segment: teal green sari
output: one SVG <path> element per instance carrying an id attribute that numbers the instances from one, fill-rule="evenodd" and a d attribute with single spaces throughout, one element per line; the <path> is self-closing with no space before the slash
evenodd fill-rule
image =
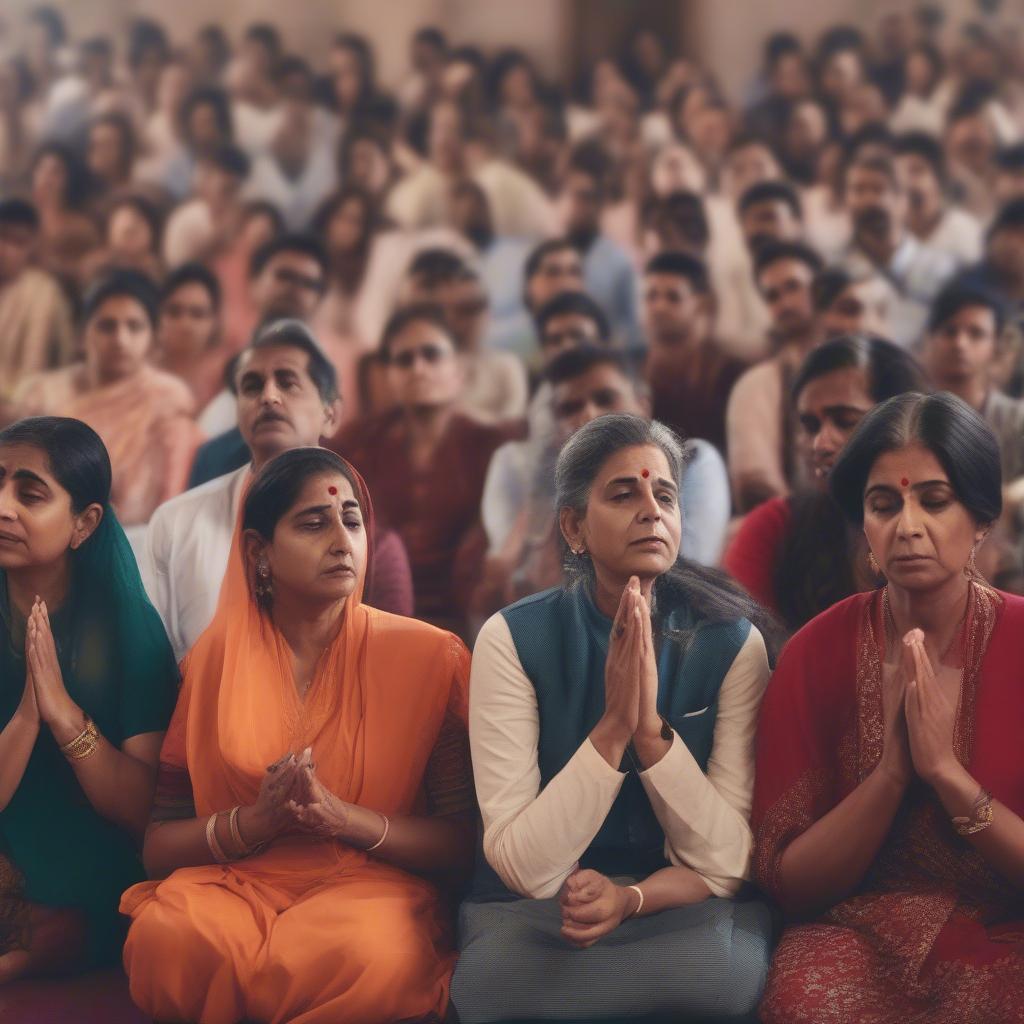
<path id="1" fill-rule="evenodd" d="M 31 939 L 26 905 L 73 909 L 83 914 L 87 927 L 86 964 L 90 966 L 118 959 L 126 923 L 117 912 L 121 892 L 144 877 L 139 848 L 132 836 L 98 814 L 92 807 L 47 726 L 43 723 L 22 779 L 8 806 L 0 812 L 0 949 L 25 947 Z M 70 697 L 91 717 L 105 739 L 118 748 L 132 736 L 166 730 L 177 697 L 178 671 L 159 616 L 147 599 L 130 546 L 111 509 L 107 509 L 99 528 L 72 557 L 72 581 L 67 601 L 49 614 L 64 682 Z M 9 603 L 6 573 L 0 570 L 0 729 L 10 721 L 22 697 L 25 683 L 24 620 Z"/>

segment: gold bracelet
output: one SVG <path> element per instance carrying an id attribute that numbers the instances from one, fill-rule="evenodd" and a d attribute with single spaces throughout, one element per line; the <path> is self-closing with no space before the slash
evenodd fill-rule
<path id="1" fill-rule="evenodd" d="M 236 856 L 243 859 L 249 852 L 248 848 L 242 839 L 238 826 L 237 821 L 240 810 L 240 806 L 236 806 L 230 811 L 228 820 L 229 824 L 229 830 L 231 837 L 236 849 Z"/>
<path id="2" fill-rule="evenodd" d="M 220 864 L 228 863 L 228 859 L 216 836 L 216 827 L 220 812 L 209 816 L 206 827 L 206 839 L 208 847 L 215 861 Z"/>
<path id="3" fill-rule="evenodd" d="M 70 760 L 80 760 L 90 757 L 99 748 L 100 734 L 92 719 L 86 714 L 85 719 L 85 726 L 81 733 L 66 744 L 59 748 L 61 753 Z"/>
<path id="4" fill-rule="evenodd" d="M 958 834 L 965 837 L 975 834 L 987 828 L 992 824 L 993 816 L 992 796 L 982 787 L 975 801 L 971 816 L 957 816 L 952 818 L 952 822 Z"/>

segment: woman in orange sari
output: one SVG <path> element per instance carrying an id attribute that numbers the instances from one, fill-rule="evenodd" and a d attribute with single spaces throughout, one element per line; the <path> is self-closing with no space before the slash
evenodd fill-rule
<path id="1" fill-rule="evenodd" d="M 258 474 L 244 502 L 237 542 L 214 621 L 183 662 L 184 686 L 162 750 L 156 807 L 143 852 L 151 881 L 127 890 L 121 910 L 133 918 L 124 957 L 135 1002 L 155 1018 L 219 1024 L 240 1020 L 313 1022 L 427 1020 L 444 1015 L 453 965 L 450 915 L 435 884 L 438 875 L 468 871 L 472 858 L 475 815 L 466 728 L 467 649 L 455 636 L 412 619 L 382 613 L 361 604 L 372 526 L 370 501 L 360 477 L 340 458 L 322 449 L 304 447 L 280 455 Z"/>
<path id="2" fill-rule="evenodd" d="M 791 916 L 773 960 L 760 1012 L 764 1024 L 1022 1024 L 1024 1018 L 1024 724 L 1021 671 L 1024 599 L 992 589 L 975 571 L 975 553 L 1002 507 L 998 442 L 979 415 L 958 398 L 942 393 L 893 397 L 865 417 L 832 470 L 830 486 L 839 506 L 865 532 L 875 570 L 885 573 L 885 587 L 845 599 L 812 620 L 788 642 L 763 701 L 759 729 L 753 818 L 757 880 Z"/>

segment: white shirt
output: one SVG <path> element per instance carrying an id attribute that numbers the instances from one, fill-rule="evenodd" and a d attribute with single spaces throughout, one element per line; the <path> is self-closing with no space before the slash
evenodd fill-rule
<path id="1" fill-rule="evenodd" d="M 507 887 L 528 898 L 554 897 L 601 828 L 626 776 L 609 765 L 587 738 L 562 770 L 542 789 L 538 760 L 539 718 L 536 690 L 522 667 L 507 622 L 499 612 L 484 624 L 474 648 L 470 686 L 469 729 L 475 784 L 484 825 L 483 853 Z M 715 896 L 732 896 L 747 876 L 754 842 L 748 820 L 753 800 L 754 744 L 758 709 L 770 675 L 764 641 L 754 627 L 722 682 L 707 776 L 677 734 L 663 759 L 639 775 L 666 838 L 665 856 L 673 865 L 689 867 L 701 875 Z"/>
<path id="2" fill-rule="evenodd" d="M 174 497 L 157 509 L 150 522 L 140 569 L 147 593 L 162 619 L 178 661 L 185 656 L 213 618 L 230 555 L 232 539 L 249 465 Z"/>

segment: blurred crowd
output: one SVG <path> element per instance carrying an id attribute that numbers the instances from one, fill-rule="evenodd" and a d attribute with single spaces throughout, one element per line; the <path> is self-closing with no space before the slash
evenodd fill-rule
<path id="1" fill-rule="evenodd" d="M 571 432 L 604 411 L 652 415 L 687 439 L 691 457 L 683 495 L 685 556 L 709 566 L 722 564 L 793 629 L 840 597 L 872 584 L 862 539 L 848 533 L 821 482 L 855 424 L 879 401 L 903 390 L 951 390 L 983 414 L 1002 444 L 1006 512 L 978 564 L 999 586 L 1022 591 L 1020 513 L 1024 495 L 1024 31 L 983 7 L 975 20 L 953 24 L 928 5 L 886 14 L 866 30 L 839 24 L 809 40 L 787 25 L 764 40 L 762 64 L 737 102 L 708 68 L 642 26 L 571 86 L 547 79 L 527 52 L 489 51 L 426 26 L 409 39 L 407 74 L 392 90 L 377 80 L 373 40 L 340 30 L 323 65 L 290 51 L 283 26 L 256 22 L 235 39 L 213 22 L 186 41 L 150 18 L 90 38 L 74 39 L 57 9 L 41 6 L 28 13 L 23 46 L 0 61 L 0 426 L 34 413 L 77 416 L 100 432 L 114 461 L 114 504 L 144 564 L 158 558 L 146 528 L 167 500 L 236 471 L 272 448 L 324 442 L 361 469 L 394 548 L 391 606 L 470 635 L 493 610 L 560 580 L 564 565 L 552 509 L 554 456 Z M 284 368 L 254 357 L 253 339 L 286 318 L 278 347 L 302 352 L 295 373 L 316 392 L 315 415 L 303 423 Z"/>

